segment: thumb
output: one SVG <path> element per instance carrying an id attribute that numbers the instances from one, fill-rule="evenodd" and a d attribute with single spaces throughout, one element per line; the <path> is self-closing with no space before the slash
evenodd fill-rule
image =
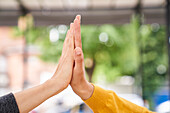
<path id="1" fill-rule="evenodd" d="M 82 69 L 82 68 L 84 65 L 84 58 L 82 50 L 80 47 L 76 47 L 74 51 L 74 55 L 75 65 L 75 69 Z"/>

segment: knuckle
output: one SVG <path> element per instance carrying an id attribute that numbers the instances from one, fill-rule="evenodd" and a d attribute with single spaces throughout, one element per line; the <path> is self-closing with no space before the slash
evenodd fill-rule
<path id="1" fill-rule="evenodd" d="M 79 75 L 80 75 L 84 74 L 83 69 L 79 68 L 77 68 L 76 74 Z"/>
<path id="2" fill-rule="evenodd" d="M 80 56 L 81 57 L 77 58 L 77 62 L 79 63 L 83 63 L 83 58 Z"/>

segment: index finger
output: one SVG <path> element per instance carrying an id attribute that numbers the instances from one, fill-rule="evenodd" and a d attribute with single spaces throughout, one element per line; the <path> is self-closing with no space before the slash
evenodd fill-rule
<path id="1" fill-rule="evenodd" d="M 74 31 L 75 35 L 75 48 L 78 47 L 80 47 L 82 50 L 81 36 L 81 26 L 80 28 L 81 16 L 79 15 L 77 15 L 74 21 L 74 29 L 75 33 Z"/>

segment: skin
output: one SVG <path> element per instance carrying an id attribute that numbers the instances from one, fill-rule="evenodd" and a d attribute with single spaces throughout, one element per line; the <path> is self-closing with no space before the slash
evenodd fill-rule
<path id="1" fill-rule="evenodd" d="M 22 113 L 27 113 L 36 107 L 49 98 L 59 93 L 65 89 L 69 84 L 72 77 L 72 73 L 74 60 L 74 54 L 73 56 L 74 50 L 74 37 L 73 39 L 74 24 L 72 23 L 71 22 L 70 29 L 67 33 L 67 35 L 64 44 L 61 58 L 60 58 L 58 66 L 55 73 L 52 78 L 48 80 L 44 83 L 35 87 L 19 92 L 14 94 L 15 98 L 19 108 L 19 111 Z"/>
<path id="2" fill-rule="evenodd" d="M 81 30 L 80 26 L 81 20 L 81 16 L 79 15 L 77 15 L 74 21 L 74 40 L 75 44 L 74 55 L 75 65 L 73 69 L 73 74 L 72 79 L 70 84 L 74 92 L 84 100 L 86 100 L 91 97 L 92 94 L 94 89 L 93 85 L 86 80 L 85 75 L 84 60 L 84 56 L 82 51 L 81 34 Z"/>
<path id="3" fill-rule="evenodd" d="M 94 86 L 86 80 L 85 75 L 84 61 L 84 57 L 82 49 L 81 38 L 81 31 L 80 26 L 81 18 L 79 14 L 75 19 L 74 21 L 75 22 L 70 24 L 70 30 L 68 30 L 67 35 L 65 40 L 61 57 L 59 61 L 59 63 L 55 73 L 52 78 L 48 80 L 44 83 L 40 85 L 14 94 L 17 103 L 19 108 L 20 113 L 27 113 L 36 107 L 49 98 L 59 93 L 65 89 L 70 84 L 74 92 L 84 100 L 85 100 L 89 99 L 92 95 L 93 94 Z"/>
<path id="4" fill-rule="evenodd" d="M 64 42 L 64 44 L 62 54 L 57 68 L 52 78 L 48 80 L 44 83 L 35 87 L 19 92 L 14 94 L 20 112 L 23 113 L 27 113 L 42 103 L 49 98 L 55 95 L 56 95 L 65 89 L 70 84 L 74 92 L 84 100 L 90 98 L 92 94 L 94 89 L 93 85 L 88 82 L 85 77 L 84 58 L 82 50 L 81 37 L 80 21 L 81 19 L 80 15 L 77 15 L 74 21 L 75 22 L 70 24 L 70 30 L 68 30 L 66 38 Z"/>

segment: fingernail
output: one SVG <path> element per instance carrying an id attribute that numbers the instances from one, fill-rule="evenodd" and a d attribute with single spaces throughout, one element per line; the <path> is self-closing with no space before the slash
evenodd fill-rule
<path id="1" fill-rule="evenodd" d="M 71 23 L 70 26 L 70 28 L 73 27 L 73 23 Z"/>
<path id="2" fill-rule="evenodd" d="M 79 20 L 81 21 L 81 14 Z"/>
<path id="3" fill-rule="evenodd" d="M 77 15 L 78 19 L 81 20 L 81 15 Z"/>
<path id="4" fill-rule="evenodd" d="M 81 55 L 81 52 L 78 50 L 76 50 L 76 55 Z"/>

